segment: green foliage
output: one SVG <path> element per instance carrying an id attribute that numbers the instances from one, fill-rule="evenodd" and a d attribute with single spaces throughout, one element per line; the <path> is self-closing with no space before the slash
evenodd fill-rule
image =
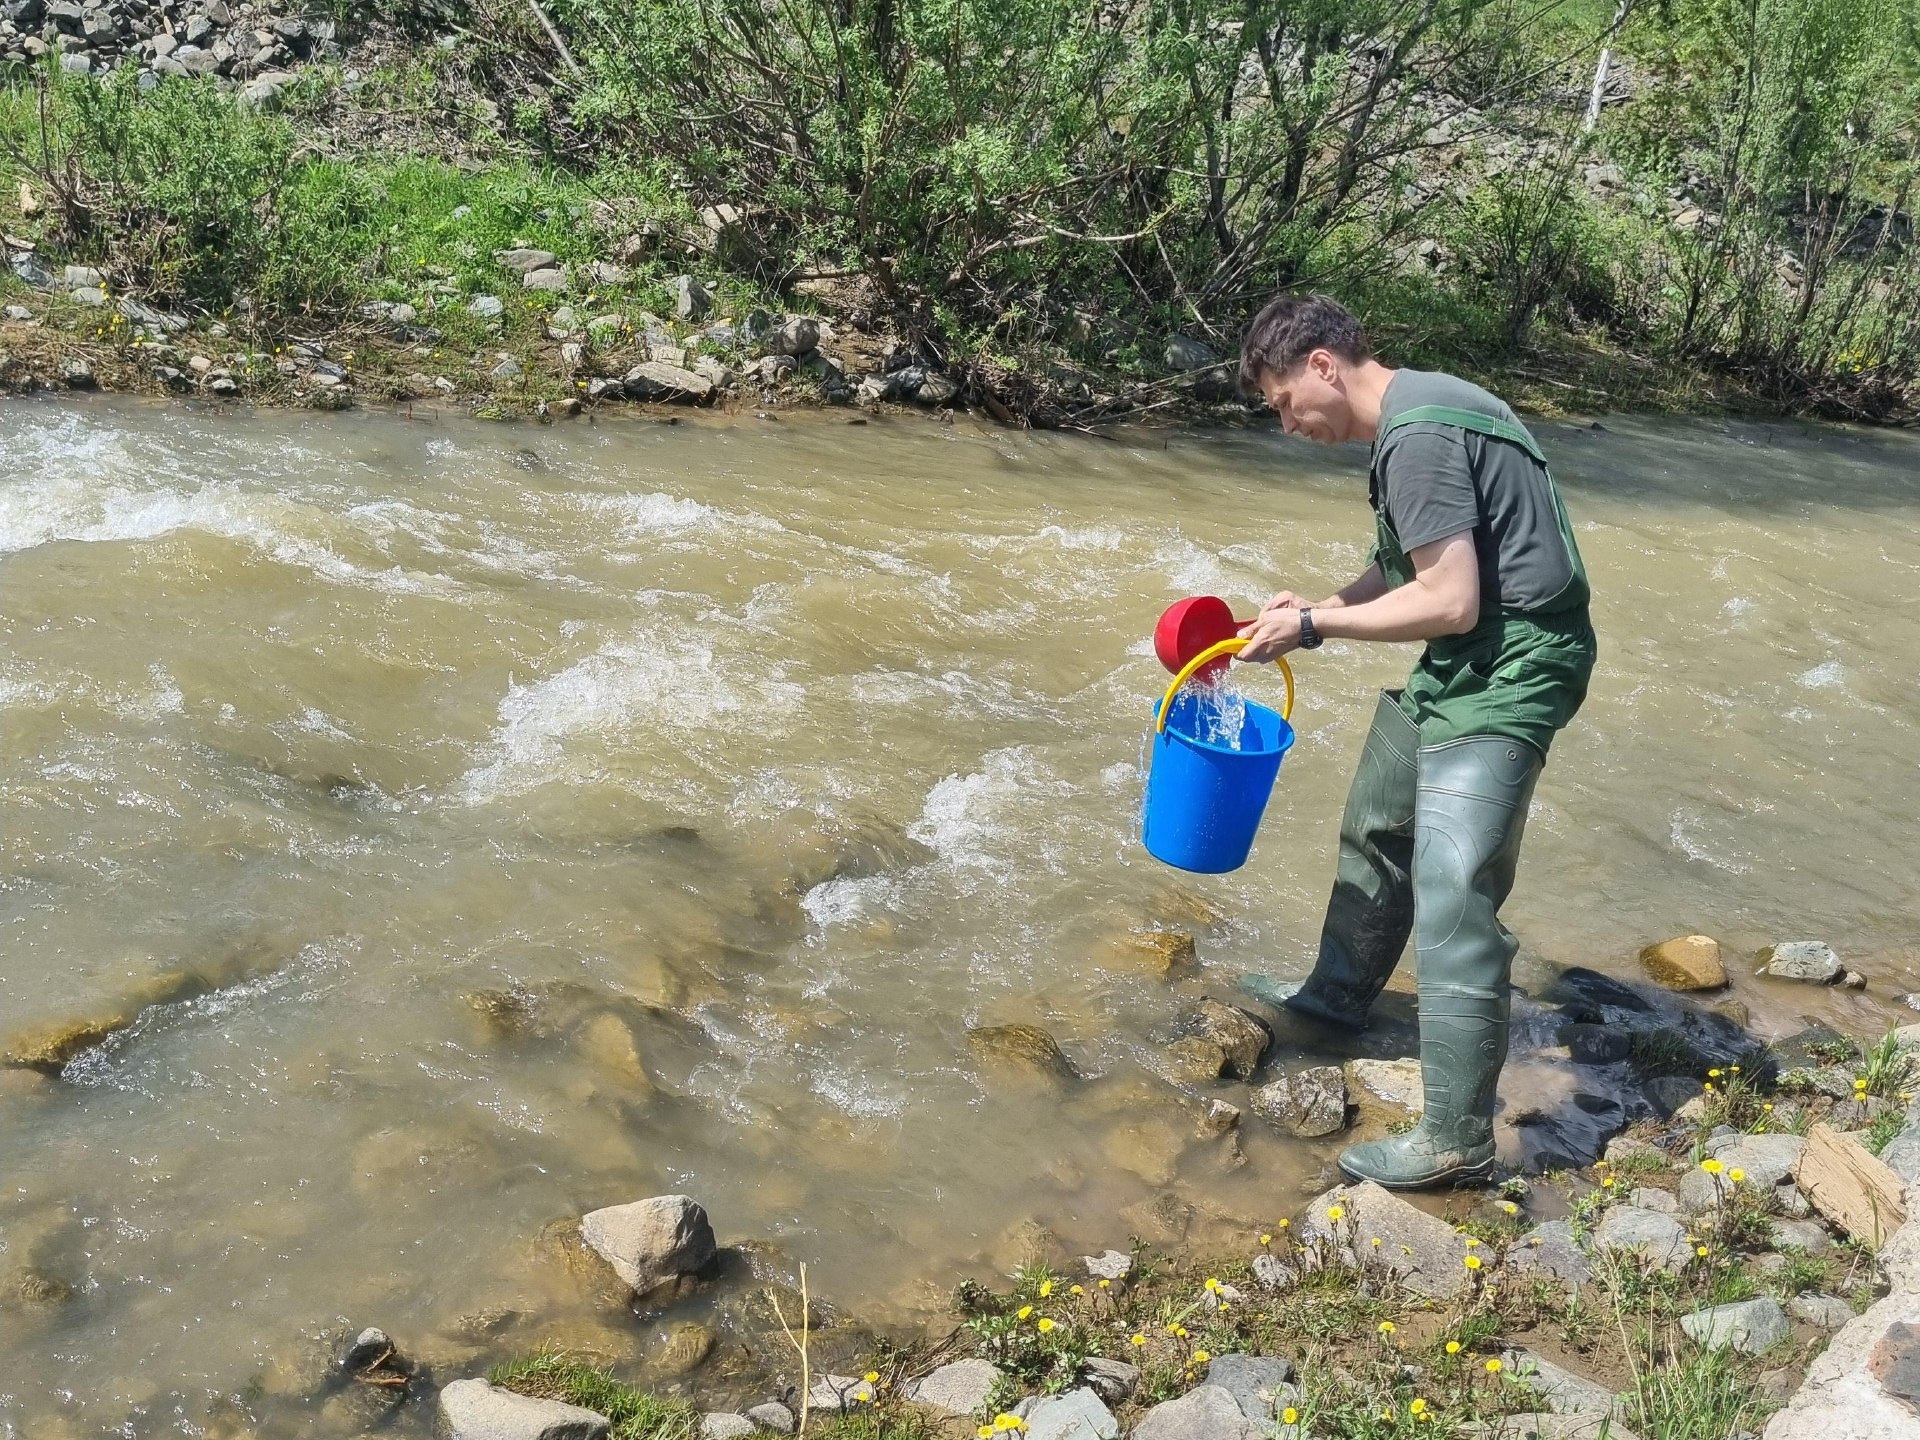
<path id="1" fill-rule="evenodd" d="M 1661 1436 L 1663 1440 L 1722 1440 L 1739 1431 L 1757 1431 L 1768 1409 L 1757 1393 L 1751 1367 L 1729 1350 L 1711 1352 L 1683 1347 L 1662 1362 L 1636 1367 L 1632 1425 L 1638 1434 Z"/>

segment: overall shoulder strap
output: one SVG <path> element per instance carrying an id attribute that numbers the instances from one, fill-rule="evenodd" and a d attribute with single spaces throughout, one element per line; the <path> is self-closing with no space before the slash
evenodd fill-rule
<path id="1" fill-rule="evenodd" d="M 1502 440 L 1520 448 L 1543 467 L 1549 466 L 1546 458 L 1529 432 L 1516 423 L 1465 408 L 1441 405 L 1422 405 L 1413 407 L 1395 416 L 1376 438 L 1376 446 L 1395 430 L 1408 424 L 1424 422 L 1448 425 Z"/>

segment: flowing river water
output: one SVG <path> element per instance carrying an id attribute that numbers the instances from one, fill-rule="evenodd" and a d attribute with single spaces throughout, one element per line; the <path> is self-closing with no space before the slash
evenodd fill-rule
<path id="1" fill-rule="evenodd" d="M 1164 1052 L 1181 1013 L 1249 968 L 1304 973 L 1329 878 L 1340 803 L 1376 688 L 1404 674 L 1411 650 L 1332 643 L 1300 661 L 1299 731 L 1251 864 L 1222 878 L 1178 876 L 1136 844 L 1147 711 L 1165 679 L 1144 637 L 1172 598 L 1214 591 L 1248 614 L 1275 587 L 1328 591 L 1361 567 L 1369 530 L 1361 459 L 1258 432 L 1077 438 L 845 417 L 510 427 L 447 419 L 221 411 L 104 401 L 0 406 L 0 1040 L 85 1020 L 131 1021 L 51 1077 L 0 1070 L 0 1437 L 229 1433 L 264 1406 L 315 1435 L 358 1434 L 367 1418 L 314 1397 L 308 1356 L 344 1325 L 381 1324 L 446 1378 L 549 1338 L 648 1354 L 650 1326 L 593 1303 L 551 1237 L 587 1208 L 687 1192 L 771 1274 L 807 1263 L 815 1294 L 882 1321 L 930 1315 L 958 1278 L 1005 1271 L 1035 1219 L 1084 1250 L 1171 1225 L 1203 1238 L 1243 1234 L 1324 1185 L 1331 1146 L 1288 1140 L 1248 1116 L 1237 1139 L 1201 1139 L 1195 1114 L 1207 1094 L 1245 1105 L 1246 1085 L 1178 1080 Z M 1920 445 L 1913 436 L 1787 425 L 1625 420 L 1538 425 L 1581 527 L 1603 648 L 1590 703 L 1545 773 L 1509 918 L 1524 945 L 1516 979 L 1535 989 L 1570 964 L 1633 980 L 1641 944 L 1704 929 L 1739 956 L 1773 939 L 1824 937 L 1872 981 L 1865 994 L 1735 978 L 1759 1035 L 1817 1016 L 1867 1034 L 1920 985 L 1913 807 L 1920 780 Z M 1009 1084 L 967 1030 L 1018 1022 L 1051 1030 L 1083 1079 L 1066 1086 Z M 1196 933 L 1199 968 L 1164 980 L 1126 940 L 1152 925 Z M 1404 1026 L 1360 1042 L 1376 1054 L 1410 1053 Z M 1565 1063 L 1512 1071 L 1504 1103 Z M 1278 677 L 1250 672 L 1245 693 L 1271 699 Z"/>

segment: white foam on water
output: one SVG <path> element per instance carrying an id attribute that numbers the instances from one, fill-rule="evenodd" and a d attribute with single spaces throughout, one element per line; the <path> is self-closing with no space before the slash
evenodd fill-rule
<path id="1" fill-rule="evenodd" d="M 785 530 L 776 520 L 755 513 L 724 510 L 689 498 L 659 492 L 581 497 L 588 510 L 619 526 L 624 539 L 675 537 L 701 532 L 716 534 L 733 528 L 779 534 Z"/>
<path id="2" fill-rule="evenodd" d="M 1808 689 L 1820 689 L 1843 688 L 1845 684 L 1845 669 L 1839 660 L 1829 660 L 1807 670 L 1797 677 L 1797 683 Z"/>
<path id="3" fill-rule="evenodd" d="M 1732 618 L 1738 618 L 1747 614 L 1754 608 L 1754 601 L 1749 597 L 1737 596 L 1726 601 L 1722 608 L 1722 613 Z"/>
<path id="4" fill-rule="evenodd" d="M 805 697 L 801 686 L 785 680 L 781 666 L 756 676 L 747 656 L 717 660 L 711 646 L 699 635 L 663 633 L 648 626 L 606 645 L 557 673 L 537 681 L 511 684 L 498 709 L 499 722 L 489 743 L 490 758 L 466 771 L 454 790 L 469 805 L 526 792 L 546 782 L 597 778 L 593 744 L 615 747 L 643 745 L 656 735 L 728 729 L 733 716 L 749 716 L 754 725 L 795 712 Z"/>
<path id="5" fill-rule="evenodd" d="M 803 910 L 813 922 L 823 930 L 839 925 L 856 924 L 896 909 L 903 896 L 904 887 L 901 878 L 885 875 L 831 879 L 810 888 L 799 902 Z"/>
<path id="6" fill-rule="evenodd" d="M 1751 867 L 1744 859 L 1718 853 L 1712 848 L 1703 832 L 1706 827 L 1704 819 L 1697 811 L 1683 809 L 1675 811 L 1670 822 L 1670 842 L 1690 858 L 1711 865 L 1730 874 L 1747 874 Z"/>
<path id="7" fill-rule="evenodd" d="M 950 775 L 933 786 L 924 802 L 922 815 L 908 826 L 909 837 L 931 848 L 946 864 L 1005 880 L 1040 863 L 1057 872 L 1062 861 L 1041 835 L 1059 804 L 1071 795 L 1073 787 L 1057 779 L 1042 765 L 1029 747 L 1019 746 L 988 753 L 980 771 L 967 775 Z M 1037 838 L 1041 844 L 1038 855 L 1033 849 Z"/>

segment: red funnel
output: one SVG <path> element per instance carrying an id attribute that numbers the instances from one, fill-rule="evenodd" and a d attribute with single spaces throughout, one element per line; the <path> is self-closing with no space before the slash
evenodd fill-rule
<path id="1" fill-rule="evenodd" d="M 1226 602 L 1214 596 L 1199 596 L 1180 600 L 1166 610 L 1157 624 L 1154 637 L 1155 651 L 1162 664 L 1176 675 L 1195 657 L 1214 644 L 1234 637 L 1244 622 L 1236 620 Z M 1222 656 L 1196 673 L 1194 678 L 1203 681 L 1213 680 L 1231 664 L 1231 656 Z"/>

